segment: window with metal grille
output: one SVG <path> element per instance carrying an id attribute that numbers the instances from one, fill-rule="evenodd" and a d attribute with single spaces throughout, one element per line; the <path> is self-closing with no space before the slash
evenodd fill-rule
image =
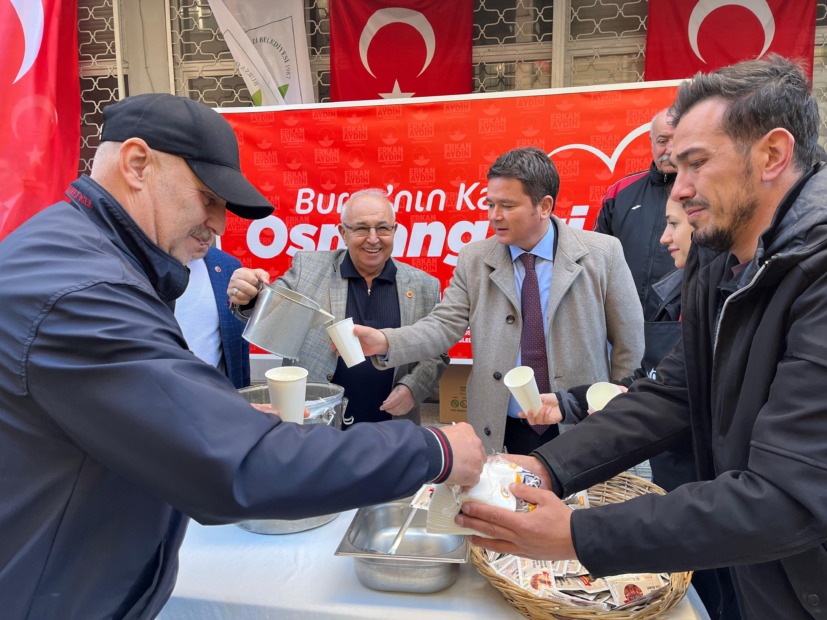
<path id="1" fill-rule="evenodd" d="M 643 81 L 648 0 L 516 0 L 475 0 L 472 65 L 474 93 L 633 82 Z M 169 0 L 168 32 L 143 32 L 144 46 L 164 46 L 168 49 L 175 92 L 218 107 L 252 105 L 249 94 L 214 20 L 207 0 Z M 136 23 L 123 24 L 119 18 L 126 0 L 79 0 L 78 18 L 83 119 L 81 171 L 87 171 L 99 134 L 102 107 L 128 93 L 129 65 L 123 61 L 127 29 L 139 27 Z M 329 102 L 330 76 L 329 0 L 305 0 L 306 31 L 317 102 Z M 822 142 L 827 144 L 827 13 L 827 0 L 818 0 L 813 86 L 822 110 Z M 140 0 L 149 4 L 165 0 Z"/>

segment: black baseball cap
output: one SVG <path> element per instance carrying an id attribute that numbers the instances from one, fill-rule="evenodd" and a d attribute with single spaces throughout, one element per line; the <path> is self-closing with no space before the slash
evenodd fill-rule
<path id="1" fill-rule="evenodd" d="M 153 93 L 130 96 L 103 109 L 104 121 L 101 137 L 102 142 L 111 141 L 122 142 L 132 138 L 141 138 L 153 149 L 183 158 L 197 177 L 213 192 L 226 201 L 228 210 L 245 219 L 261 219 L 273 213 L 274 207 L 241 173 L 237 139 L 231 126 L 218 112 L 203 104 L 187 98 L 166 94 Z"/>

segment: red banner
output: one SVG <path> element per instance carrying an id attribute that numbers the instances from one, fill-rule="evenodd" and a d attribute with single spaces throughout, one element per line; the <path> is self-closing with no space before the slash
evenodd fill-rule
<path id="1" fill-rule="evenodd" d="M 472 31 L 473 6 L 471 0 L 372 0 L 357 2 L 330 0 L 331 72 L 331 101 L 347 101 L 383 98 L 391 99 L 437 95 L 470 93 L 472 85 Z"/>
<path id="2" fill-rule="evenodd" d="M 649 0 L 645 65 L 645 79 L 649 81 L 686 78 L 698 72 L 708 72 L 740 61 L 759 57 L 771 52 L 802 61 L 811 77 L 815 39 L 816 0 L 743 0 L 739 2 L 726 2 L 719 0 Z"/>
<path id="3" fill-rule="evenodd" d="M 220 110 L 234 127 L 240 144 L 242 170 L 277 208 L 273 216 L 252 222 L 228 214 L 227 229 L 221 240 L 222 249 L 238 257 L 244 266 L 266 268 L 274 277 L 288 269 L 297 250 L 329 250 L 344 246 L 337 230 L 340 208 L 351 192 L 369 187 L 386 188 L 395 207 L 398 226 L 392 256 L 437 276 L 445 287 L 450 279 L 461 247 L 490 235 L 485 201 L 487 170 L 500 154 L 515 147 L 536 146 L 549 153 L 561 176 L 561 189 L 554 212 L 572 227 L 591 230 L 606 188 L 621 177 L 650 167 L 649 125 L 653 115 L 673 102 L 675 87 L 636 85 L 629 88 L 570 90 L 431 98 L 427 101 L 379 102 L 373 105 L 333 104 L 286 108 Z M 453 358 L 471 359 L 469 338 L 450 350 Z"/>
<path id="4" fill-rule="evenodd" d="M 77 177 L 80 140 L 80 94 L 78 69 L 77 18 L 77 0 L 39 0 L 35 2 L 0 2 L 0 82 L 4 87 L 0 103 L 0 240 L 39 210 L 62 199 L 67 185 Z"/>

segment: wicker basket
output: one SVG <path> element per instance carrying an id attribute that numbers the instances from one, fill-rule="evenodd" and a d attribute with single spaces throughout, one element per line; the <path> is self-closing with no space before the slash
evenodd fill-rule
<path id="1" fill-rule="evenodd" d="M 686 593 L 692 576 L 691 572 L 672 573 L 669 585 L 659 597 L 646 603 L 644 607 L 607 611 L 572 605 L 538 597 L 500 576 L 488 565 L 484 551 L 478 547 L 473 547 L 471 553 L 472 560 L 477 569 L 504 597 L 513 606 L 526 617 L 535 620 L 579 620 L 599 618 L 609 620 L 644 620 L 655 617 L 677 605 Z M 621 502 L 634 497 L 650 493 L 664 494 L 663 489 L 644 479 L 627 473 L 623 473 L 608 481 L 594 486 L 588 490 L 589 501 L 592 506 Z"/>

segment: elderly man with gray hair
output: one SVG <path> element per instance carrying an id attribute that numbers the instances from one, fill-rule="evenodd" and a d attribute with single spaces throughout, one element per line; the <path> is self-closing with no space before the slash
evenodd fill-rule
<path id="1" fill-rule="evenodd" d="M 393 207 L 383 190 L 365 189 L 354 193 L 343 207 L 339 229 L 347 247 L 330 251 L 300 251 L 295 254 L 291 268 L 277 279 L 276 283 L 312 298 L 339 320 L 352 316 L 355 323 L 380 328 L 406 326 L 427 315 L 440 299 L 439 281 L 431 275 L 391 258 L 396 228 Z M 334 382 L 344 387 L 349 402 L 345 427 L 358 422 L 390 420 L 399 417 L 420 423 L 419 404 L 432 392 L 449 360 L 447 353 L 397 368 L 394 373 L 377 370 L 371 363 L 362 363 L 349 369 L 331 348 L 329 338 L 322 326 L 311 330 L 299 354 L 299 364 L 309 371 L 308 381 Z M 242 268 L 235 271 L 228 287 L 231 302 L 249 307 L 257 294 L 259 282 L 270 283 L 270 276 L 266 270 Z"/>
<path id="2" fill-rule="evenodd" d="M 659 242 L 665 219 L 665 208 L 676 174 L 676 169 L 670 160 L 674 130 L 668 108 L 656 113 L 651 122 L 650 137 L 652 152 L 652 160 L 649 169 L 626 176 L 609 187 L 603 197 L 601 209 L 596 220 L 594 230 L 617 238 L 623 246 L 624 256 L 631 271 L 643 310 L 645 322 L 652 321 L 658 312 L 660 301 L 651 286 L 674 269 L 672 258 L 666 249 Z M 655 365 L 674 346 L 674 341 L 667 338 L 665 343 L 656 342 L 656 333 L 646 333 L 647 356 L 652 360 L 649 366 Z"/>

